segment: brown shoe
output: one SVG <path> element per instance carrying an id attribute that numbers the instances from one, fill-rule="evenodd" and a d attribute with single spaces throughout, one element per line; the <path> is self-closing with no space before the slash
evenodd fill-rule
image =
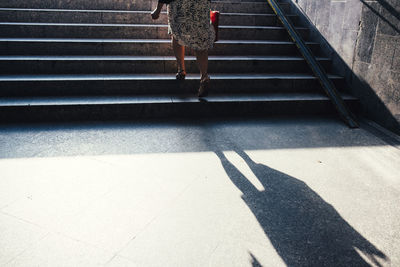
<path id="1" fill-rule="evenodd" d="M 206 77 L 200 81 L 200 86 L 198 91 L 198 95 L 199 99 L 201 97 L 206 97 L 208 94 L 208 89 L 210 81 L 210 77 L 208 76 Z"/>

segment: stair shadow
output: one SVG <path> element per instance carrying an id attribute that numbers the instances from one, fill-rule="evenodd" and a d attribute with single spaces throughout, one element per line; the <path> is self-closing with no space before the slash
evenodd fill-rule
<path id="1" fill-rule="evenodd" d="M 340 216 L 333 206 L 328 203 L 320 196 L 302 181 L 265 165 L 254 162 L 246 153 L 229 140 L 226 140 L 224 147 L 220 147 L 221 143 L 211 129 L 206 127 L 204 137 L 213 147 L 212 151 L 217 155 L 226 173 L 231 181 L 242 193 L 242 198 L 252 212 L 276 251 L 287 266 L 371 266 L 360 254 L 367 258 L 377 266 L 381 266 L 378 259 L 388 261 L 386 255 L 365 238 Z M 242 158 L 263 187 L 264 191 L 258 190 L 224 154 L 223 150 L 233 151 Z M 252 266 L 262 266 L 251 252 Z"/>

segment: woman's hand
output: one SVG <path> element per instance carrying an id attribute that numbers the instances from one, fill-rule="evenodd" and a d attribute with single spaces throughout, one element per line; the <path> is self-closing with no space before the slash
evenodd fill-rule
<path id="1" fill-rule="evenodd" d="M 159 17 L 162 9 L 164 5 L 165 4 L 159 1 L 157 5 L 157 7 L 152 13 L 151 11 L 151 16 L 153 20 L 157 20 Z"/>

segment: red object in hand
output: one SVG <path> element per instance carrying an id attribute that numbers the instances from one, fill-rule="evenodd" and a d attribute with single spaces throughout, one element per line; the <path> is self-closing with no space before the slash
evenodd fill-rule
<path id="1" fill-rule="evenodd" d="M 220 15 L 219 11 L 210 11 L 210 18 L 211 22 L 214 27 L 215 31 L 215 41 L 218 41 L 218 31 L 219 19 L 219 15 Z"/>

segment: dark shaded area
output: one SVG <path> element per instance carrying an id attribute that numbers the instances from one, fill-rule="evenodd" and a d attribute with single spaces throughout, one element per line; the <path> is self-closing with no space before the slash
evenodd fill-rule
<path id="1" fill-rule="evenodd" d="M 377 248 L 345 221 L 335 209 L 302 181 L 262 164 L 256 163 L 242 150 L 232 143 L 225 140 L 225 145 L 218 145 L 221 143 L 212 131 L 205 133 L 206 142 L 213 144 L 214 151 L 220 160 L 225 171 L 233 183 L 243 194 L 242 198 L 252 212 L 279 255 L 288 266 L 371 266 L 359 255 L 358 250 L 375 264 L 381 266 L 377 259 L 387 260 L 385 254 Z M 260 192 L 223 154 L 222 150 L 233 150 L 243 159 L 266 190 Z M 255 257 L 251 254 L 253 266 L 261 266 Z"/>
<path id="2" fill-rule="evenodd" d="M 346 147 L 399 145 L 399 141 L 393 140 L 390 144 L 377 132 L 372 133 L 367 129 L 350 129 L 336 117 L 308 117 L 302 116 L 300 117 L 278 117 L 265 119 L 247 118 L 219 118 L 196 120 L 192 119 L 144 120 L 132 122 L 113 122 L 29 124 L 0 125 L 0 158 L 28 158 L 109 155 L 126 155 L 146 153 L 173 153 L 213 151 L 207 143 L 198 143 L 199 139 L 203 138 L 205 124 L 210 129 L 217 131 L 219 136 L 223 138 L 219 141 L 223 144 L 225 139 L 235 140 L 235 144 L 246 150 L 310 148 L 325 147 Z"/>
<path id="3" fill-rule="evenodd" d="M 348 91 L 360 99 L 360 114 L 376 122 L 386 128 L 400 135 L 400 118 L 398 114 L 393 114 L 388 108 L 389 101 L 400 104 L 400 97 L 398 88 L 391 88 L 388 80 L 393 80 L 394 86 L 400 84 L 400 76 L 392 71 L 399 67 L 399 63 L 398 50 L 394 51 L 399 42 L 392 41 L 389 45 L 389 39 L 400 36 L 400 2 L 395 0 L 382 0 L 372 1 L 358 0 L 363 4 L 361 16 L 361 20 L 363 27 L 358 31 L 357 44 L 354 51 L 353 66 L 349 66 L 345 63 L 340 54 L 341 52 L 334 49 L 317 28 L 304 14 L 296 5 L 292 5 L 293 13 L 297 14 L 300 18 L 299 20 L 303 26 L 310 28 L 311 32 L 310 36 L 312 41 L 318 42 L 322 45 L 320 53 L 331 56 L 333 64 L 332 68 L 333 72 L 345 77 Z M 381 40 L 375 41 L 377 34 L 380 34 Z M 323 10 L 312 10 L 311 12 L 321 12 Z M 336 36 L 335 38 L 340 41 L 340 36 Z M 390 54 L 394 57 L 391 63 Z M 312 7 L 316 8 L 320 6 L 316 4 Z M 302 0 L 297 0 L 294 2 L 298 3 Z M 347 41 L 342 38 L 341 42 Z M 329 9 L 326 14 L 329 15 Z M 392 66 L 392 70 L 388 64 Z"/>
<path id="4" fill-rule="evenodd" d="M 400 20 L 400 13 L 389 3 L 385 0 L 375 0 L 378 2 L 387 10 L 394 16 L 398 19 Z M 359 0 L 363 2 L 366 0 Z"/>
<path id="5" fill-rule="evenodd" d="M 395 9 L 391 4 L 384 0 L 376 0 L 380 5 L 386 12 L 380 12 L 379 9 L 375 8 L 365 0 L 359 0 L 367 7 L 377 16 L 382 20 L 397 33 L 400 34 L 400 31 L 399 26 L 392 22 L 383 15 L 387 12 L 398 20 L 400 20 L 400 12 Z"/>

